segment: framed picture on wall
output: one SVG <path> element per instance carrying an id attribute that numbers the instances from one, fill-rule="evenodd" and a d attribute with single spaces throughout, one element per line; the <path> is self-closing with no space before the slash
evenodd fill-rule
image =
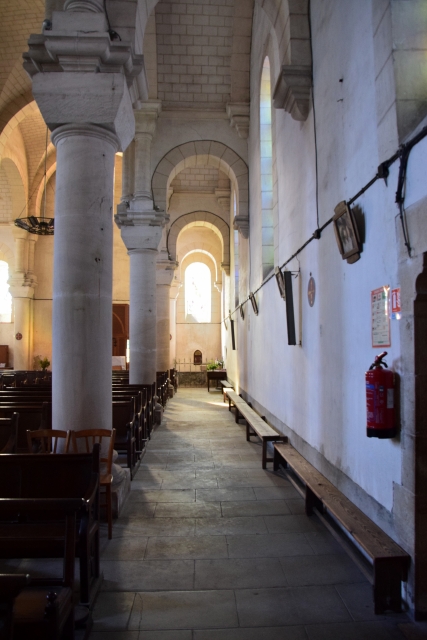
<path id="1" fill-rule="evenodd" d="M 242 320 L 244 320 L 244 312 L 243 305 L 242 303 L 239 307 L 240 317 L 241 315 Z"/>
<path id="2" fill-rule="evenodd" d="M 350 264 L 355 262 L 360 258 L 361 246 L 358 228 L 351 210 L 345 201 L 341 201 L 335 208 L 335 213 L 333 219 L 335 234 L 337 243 L 342 259 L 346 260 Z"/>
<path id="3" fill-rule="evenodd" d="M 235 340 L 234 321 L 233 319 L 230 319 L 231 333 L 232 350 L 236 350 Z"/>
<path id="4" fill-rule="evenodd" d="M 259 312 L 257 302 L 255 297 L 253 293 L 252 292 L 249 294 L 249 298 L 251 302 L 254 313 L 257 316 Z"/>
<path id="5" fill-rule="evenodd" d="M 286 294 L 284 281 L 282 272 L 279 267 L 275 267 L 275 275 L 280 294 L 283 299 L 286 299 Z"/>

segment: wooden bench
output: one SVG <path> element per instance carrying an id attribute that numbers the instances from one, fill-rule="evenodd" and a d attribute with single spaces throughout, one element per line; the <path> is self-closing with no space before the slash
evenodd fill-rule
<path id="1" fill-rule="evenodd" d="M 127 466 L 130 470 L 131 481 L 135 472 L 137 462 L 136 445 L 135 414 L 135 397 L 130 397 L 127 399 L 117 400 L 113 400 L 112 407 L 112 421 L 113 429 L 116 429 L 115 445 L 116 451 L 126 451 Z"/>
<path id="2" fill-rule="evenodd" d="M 299 492 L 305 496 L 305 507 L 307 515 L 311 515 L 314 511 L 358 564 L 373 585 L 375 613 L 380 614 L 389 608 L 397 612 L 401 611 L 401 582 L 407 580 L 410 556 L 319 472 L 289 444 L 274 444 L 274 470 L 278 469 L 281 463 L 292 470 L 305 485 L 305 490 L 288 474 L 288 478 Z M 367 572 L 363 557 L 342 537 L 338 536 L 333 519 L 328 519 L 327 514 L 331 514 L 335 520 L 354 540 L 370 560 L 373 566 L 373 572 Z"/>
<path id="3" fill-rule="evenodd" d="M 74 577 L 74 555 L 80 557 L 80 603 L 88 606 L 93 604 L 101 583 L 99 564 L 99 445 L 95 445 L 91 454 L 0 454 L 0 558 L 62 558 L 66 554 L 64 536 L 64 510 L 72 509 L 76 540 L 74 544 L 72 563 L 64 568 Z M 53 581 L 49 578 L 49 584 L 62 584 L 66 577 L 64 573 L 63 578 Z M 32 583 L 37 584 L 39 579 L 33 578 Z"/>
<path id="4" fill-rule="evenodd" d="M 286 442 L 287 438 L 279 434 L 266 423 L 265 419 L 261 417 L 237 394 L 229 389 L 226 389 L 226 393 L 229 399 L 235 405 L 235 419 L 237 423 L 241 416 L 246 422 L 246 440 L 250 441 L 251 436 L 257 435 L 262 440 L 262 468 L 265 469 L 267 462 L 273 462 L 273 458 L 267 458 L 267 446 L 268 442 L 278 442 L 276 441 Z"/>
<path id="5" fill-rule="evenodd" d="M 4 402 L 0 402 L 0 418 L 11 418 L 15 412 L 19 414 L 17 445 L 16 449 L 17 453 L 23 453 L 28 451 L 27 446 L 27 441 L 26 430 L 34 431 L 43 428 L 51 428 L 49 424 L 49 414 L 51 414 L 51 403 L 47 403 L 44 399 L 35 399 L 31 401 Z"/>
<path id="6" fill-rule="evenodd" d="M 226 380 L 219 380 L 220 384 L 223 388 L 223 393 L 224 403 L 226 399 L 226 389 L 229 389 L 234 390 L 233 385 Z"/>

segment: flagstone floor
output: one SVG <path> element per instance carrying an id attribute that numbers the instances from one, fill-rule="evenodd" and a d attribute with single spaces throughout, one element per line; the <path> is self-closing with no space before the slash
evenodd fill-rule
<path id="1" fill-rule="evenodd" d="M 113 530 L 113 539 L 108 541 L 103 527 L 102 552 L 103 586 L 94 610 L 94 626 L 89 640 L 401 640 L 409 619 L 403 614 L 374 615 L 370 584 L 316 517 L 306 517 L 300 495 L 280 473 L 261 470 L 261 448 L 258 443 L 246 443 L 244 426 L 236 424 L 219 391 L 180 388 L 176 396 L 168 403 L 163 423 L 154 433 L 133 483 L 131 494 Z"/>

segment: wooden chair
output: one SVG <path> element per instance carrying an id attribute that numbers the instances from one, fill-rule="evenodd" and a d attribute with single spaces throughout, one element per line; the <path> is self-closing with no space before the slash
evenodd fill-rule
<path id="1" fill-rule="evenodd" d="M 57 430 L 51 429 L 40 429 L 35 431 L 28 430 L 26 431 L 27 437 L 28 449 L 29 453 L 58 453 L 58 444 L 60 440 L 65 440 L 62 453 L 69 453 L 69 448 L 71 433 L 70 431 Z"/>
<path id="2" fill-rule="evenodd" d="M 13 413 L 11 418 L 0 418 L 0 453 L 16 453 L 17 442 L 18 436 L 18 431 L 19 413 Z"/>
<path id="3" fill-rule="evenodd" d="M 113 482 L 112 467 L 113 455 L 116 430 L 112 429 L 111 431 L 104 429 L 89 429 L 87 430 L 73 431 L 72 434 L 73 449 L 76 454 L 78 451 L 77 439 L 84 439 L 86 452 L 91 453 L 94 443 L 99 443 L 102 451 L 102 440 L 110 440 L 109 445 L 107 458 L 101 457 L 100 461 L 105 467 L 101 468 L 100 479 L 100 487 L 105 487 L 107 520 L 108 524 L 108 539 L 112 539 L 112 480 Z"/>

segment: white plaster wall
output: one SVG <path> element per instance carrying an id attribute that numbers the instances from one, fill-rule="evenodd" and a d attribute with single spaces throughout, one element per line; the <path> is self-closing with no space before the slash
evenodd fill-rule
<path id="1" fill-rule="evenodd" d="M 301 272 L 302 346 L 287 346 L 285 303 L 279 296 L 275 279 L 270 280 L 258 293 L 259 317 L 254 316 L 249 304 L 245 305 L 245 320 L 235 313 L 238 371 L 234 365 L 229 336 L 227 342 L 229 377 L 271 414 L 278 423 L 293 429 L 296 441 L 301 438 L 388 510 L 393 507 L 393 484 L 401 481 L 401 451 L 399 438 L 388 440 L 368 439 L 365 434 L 366 420 L 364 375 L 379 350 L 371 347 L 370 291 L 383 285 L 397 286 L 398 282 L 394 200 L 398 164 L 392 167 L 387 188 L 383 181 L 376 183 L 358 202 L 365 216 L 366 238 L 360 261 L 351 266 L 342 260 L 337 249 L 332 224 L 287 267 Z M 374 59 L 370 2 L 321 0 L 312 3 L 314 72 L 319 168 L 319 226 L 331 217 L 338 202 L 350 198 L 375 175 L 378 164 Z M 276 111 L 274 136 L 277 158 L 279 216 L 278 261 L 281 266 L 316 230 L 315 168 L 313 110 L 305 123 L 296 122 L 283 111 Z M 255 290 L 262 282 L 260 245 L 259 190 L 259 138 L 258 99 L 260 70 L 270 30 L 267 20 L 260 11 L 255 19 L 252 62 L 252 99 L 250 145 L 251 206 L 250 213 L 250 290 Z M 410 189 L 409 197 L 420 198 L 426 191 L 421 148 L 420 158 L 408 182 Z M 392 343 L 387 360 L 396 372 L 402 371 L 398 321 L 392 321 Z M 311 273 L 315 279 L 317 290 L 315 305 L 310 309 L 307 299 L 307 286 Z M 241 257 L 241 272 L 249 273 L 249 264 Z M 294 286 L 294 305 L 299 306 L 298 286 Z"/>

